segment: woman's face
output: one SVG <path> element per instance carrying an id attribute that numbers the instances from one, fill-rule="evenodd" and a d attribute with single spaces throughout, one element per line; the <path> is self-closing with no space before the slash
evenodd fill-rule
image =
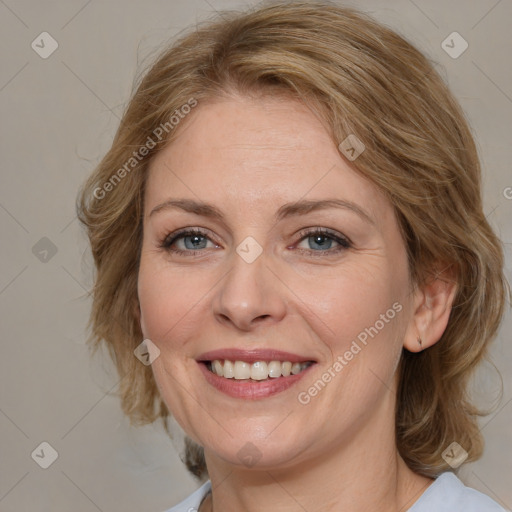
<path id="1" fill-rule="evenodd" d="M 188 435 L 205 447 L 206 457 L 217 457 L 234 464 L 282 467 L 336 451 L 360 433 L 393 428 L 396 376 L 404 335 L 414 315 L 405 249 L 391 203 L 368 181 L 352 170 L 317 118 L 299 102 L 289 99 L 235 97 L 201 104 L 188 117 L 179 136 L 151 161 L 145 196 L 144 229 L 138 287 L 143 335 L 159 347 L 160 355 L 151 365 L 164 401 Z"/>

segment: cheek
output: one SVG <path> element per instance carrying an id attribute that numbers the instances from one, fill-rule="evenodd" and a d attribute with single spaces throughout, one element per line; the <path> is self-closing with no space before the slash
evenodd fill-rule
<path id="1" fill-rule="evenodd" d="M 141 324 L 144 336 L 154 342 L 160 350 L 160 355 L 151 365 L 153 375 L 161 396 L 173 416 L 183 429 L 196 441 L 194 420 L 191 424 L 191 418 L 195 418 L 199 413 L 193 408 L 203 400 L 193 385 L 190 375 L 196 375 L 197 369 L 193 368 L 195 361 L 189 357 L 186 342 L 197 328 L 198 322 L 194 320 L 195 306 L 198 300 L 195 294 L 188 294 L 179 292 L 180 283 L 173 279 L 165 280 L 157 273 L 153 273 L 150 278 L 142 272 L 139 287 L 141 310 Z"/>
<path id="2" fill-rule="evenodd" d="M 167 358 L 165 352 L 153 362 L 152 367 L 153 374 L 161 395 L 169 409 L 181 425 L 184 422 L 183 407 L 182 408 L 183 398 L 180 393 L 182 387 L 178 384 L 183 381 L 183 376 L 179 372 L 180 368 L 172 358 Z"/>
<path id="3" fill-rule="evenodd" d="M 197 423 L 196 418 L 200 417 L 202 412 L 201 407 L 201 396 L 195 396 L 195 392 L 186 378 L 186 374 L 180 373 L 180 369 L 179 365 L 174 364 L 164 355 L 160 357 L 152 364 L 153 375 L 161 396 L 168 409 L 171 413 L 173 418 L 187 434 L 190 437 L 201 445 L 200 437 L 196 431 Z M 198 403 L 200 410 L 195 409 Z"/>
<path id="4" fill-rule="evenodd" d="M 301 388 L 302 394 L 298 399 L 315 401 L 316 406 L 333 412 L 341 418 L 351 417 L 353 421 L 373 410 L 392 387 L 392 381 L 401 353 L 402 339 L 404 331 L 406 309 L 403 303 L 405 281 L 384 264 L 379 270 L 376 265 L 347 266 L 328 280 L 316 279 L 316 284 L 303 282 L 301 288 L 297 282 L 297 294 L 304 302 L 300 315 L 306 318 L 326 357 L 321 372 L 306 380 Z M 323 392 L 323 386 L 317 383 L 326 377 L 328 392 Z"/>
<path id="5" fill-rule="evenodd" d="M 377 324 L 377 329 L 383 333 L 396 329 L 400 306 L 392 307 L 395 302 L 399 302 L 403 294 L 402 288 L 405 283 L 402 277 L 393 272 L 390 265 L 381 258 L 372 256 L 365 259 L 361 258 L 357 263 L 348 263 L 327 274 L 319 272 L 307 279 L 297 278 L 289 284 L 299 299 L 297 303 L 302 310 L 302 314 L 317 326 L 314 330 L 324 333 L 323 339 L 327 340 L 332 350 L 338 352 L 362 333 L 362 339 L 366 330 Z"/>
<path id="6" fill-rule="evenodd" d="M 141 262 L 138 281 L 138 292 L 141 314 L 141 325 L 144 335 L 156 343 L 160 340 L 167 339 L 172 331 L 188 316 L 193 314 L 194 310 L 206 296 L 211 287 L 199 274 L 185 269 L 170 271 L 169 267 L 157 261 L 142 257 Z"/>

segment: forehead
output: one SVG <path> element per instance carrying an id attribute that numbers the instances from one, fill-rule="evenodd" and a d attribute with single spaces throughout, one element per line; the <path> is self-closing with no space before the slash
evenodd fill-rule
<path id="1" fill-rule="evenodd" d="M 258 98 L 234 96 L 200 103 L 185 120 L 183 128 L 177 137 L 167 148 L 167 156 L 172 155 L 174 162 L 194 161 L 198 167 L 204 167 L 205 161 L 210 164 L 243 158 L 248 167 L 251 162 L 270 159 L 289 158 L 292 153 L 300 152 L 319 157 L 327 145 L 334 145 L 320 121 L 304 104 L 291 98 L 266 96 Z M 165 150 L 155 160 L 156 165 L 161 157 L 166 158 Z M 215 155 L 215 159 L 212 163 L 206 159 Z"/>
<path id="2" fill-rule="evenodd" d="M 222 202 L 221 206 L 228 204 L 248 207 L 271 203 L 277 208 L 279 204 L 302 199 L 323 199 L 328 196 L 348 199 L 365 204 L 377 219 L 382 213 L 378 208 L 390 208 L 383 196 L 371 182 L 355 171 L 343 157 L 320 119 L 299 101 L 289 98 L 252 98 L 238 96 L 199 104 L 186 120 L 175 140 L 162 150 L 151 162 L 147 186 L 147 207 L 174 196 Z"/>

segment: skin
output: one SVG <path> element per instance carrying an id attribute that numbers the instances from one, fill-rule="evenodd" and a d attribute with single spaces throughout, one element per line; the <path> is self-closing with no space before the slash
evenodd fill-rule
<path id="1" fill-rule="evenodd" d="M 290 98 L 251 98 L 235 95 L 200 104 L 184 121 L 177 138 L 151 161 L 145 195 L 144 230 L 138 285 L 142 333 L 157 345 L 161 353 L 152 366 L 157 385 L 172 414 L 190 437 L 203 446 L 214 493 L 204 501 L 201 510 L 289 511 L 310 510 L 391 511 L 408 510 L 432 481 L 410 471 L 396 450 L 394 415 L 397 380 L 396 370 L 403 347 L 416 352 L 437 342 L 446 327 L 455 290 L 445 279 L 432 280 L 421 288 L 414 288 L 408 276 L 406 251 L 391 204 L 374 185 L 356 172 L 341 154 L 320 121 L 306 106 Z M 275 396 L 257 400 L 232 398 L 218 391 L 206 381 L 195 359 L 208 350 L 234 348 L 274 348 L 306 356 L 318 362 L 295 386 Z M 306 406 L 296 396 L 314 384 L 364 329 L 374 325 L 397 302 L 403 307 Z M 276 219 L 276 212 L 287 203 L 330 199 L 350 200 L 369 215 L 370 223 L 352 210 L 332 207 Z M 160 246 L 169 234 L 186 227 L 204 230 L 203 248 L 188 250 L 182 237 L 171 248 L 189 251 L 182 255 Z M 213 205 L 223 214 L 222 220 L 174 208 L 153 209 L 171 199 L 188 199 Z M 246 263 L 235 250 L 248 235 L 254 238 L 264 251 L 253 263 Z M 305 229 L 319 227 L 349 239 L 352 246 L 344 248 L 327 236 L 320 247 Z M 248 467 L 240 459 L 250 441 L 256 448 L 258 462 Z"/>

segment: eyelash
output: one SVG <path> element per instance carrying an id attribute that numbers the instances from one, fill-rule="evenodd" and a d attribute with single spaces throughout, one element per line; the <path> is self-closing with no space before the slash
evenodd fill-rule
<path id="1" fill-rule="evenodd" d="M 178 240 L 185 237 L 190 236 L 199 236 L 204 237 L 211 241 L 206 232 L 198 228 L 189 228 L 173 233 L 167 234 L 160 243 L 159 246 L 160 248 L 177 255 L 181 255 L 194 256 L 205 251 L 191 250 L 172 249 L 172 245 Z"/>
<path id="2" fill-rule="evenodd" d="M 305 253 L 313 254 L 316 256 L 329 256 L 351 248 L 352 244 L 349 239 L 330 230 L 325 228 L 309 228 L 300 232 L 297 244 L 310 237 L 317 236 L 323 236 L 331 239 L 339 245 L 333 249 L 329 249 L 322 251 L 315 251 L 311 249 L 297 248 L 295 250 Z M 176 255 L 197 256 L 205 250 L 196 250 L 190 249 L 186 250 L 171 248 L 176 241 L 189 236 L 198 236 L 203 237 L 214 243 L 209 236 L 207 232 L 198 228 L 188 228 L 177 232 L 168 234 L 159 243 L 160 248 Z"/>
<path id="3" fill-rule="evenodd" d="M 298 248 L 294 249 L 301 252 L 315 255 L 315 257 L 325 257 L 337 254 L 352 247 L 352 244 L 348 238 L 342 235 L 325 228 L 309 228 L 299 232 L 299 239 L 297 244 L 310 237 L 317 236 L 324 236 L 334 241 L 338 244 L 335 248 L 322 251 L 315 251 L 311 249 Z"/>

